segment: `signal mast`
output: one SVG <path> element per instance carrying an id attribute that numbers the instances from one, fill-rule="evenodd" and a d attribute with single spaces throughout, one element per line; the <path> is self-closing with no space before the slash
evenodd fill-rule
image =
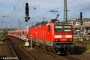
<path id="1" fill-rule="evenodd" d="M 28 20 L 30 19 L 29 14 L 29 8 L 28 3 L 26 3 L 25 10 L 25 14 L 26 18 L 25 16 L 26 28 L 28 32 Z M 25 46 L 29 46 L 28 38 L 25 43 Z"/>

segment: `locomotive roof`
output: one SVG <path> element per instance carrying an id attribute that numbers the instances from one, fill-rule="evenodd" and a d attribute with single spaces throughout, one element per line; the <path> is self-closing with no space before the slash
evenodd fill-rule
<path id="1" fill-rule="evenodd" d="M 39 26 L 43 26 L 47 25 L 48 22 L 44 22 L 46 23 L 37 23 L 34 25 L 30 27 L 33 27 Z"/>
<path id="2" fill-rule="evenodd" d="M 38 23 L 30 27 L 32 27 L 43 26 L 49 25 L 49 24 L 53 23 L 55 25 L 70 25 L 66 22 L 46 22 L 44 23 Z"/>

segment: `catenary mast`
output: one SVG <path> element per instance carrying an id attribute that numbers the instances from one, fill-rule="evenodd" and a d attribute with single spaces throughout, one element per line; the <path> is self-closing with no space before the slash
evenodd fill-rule
<path id="1" fill-rule="evenodd" d="M 67 22 L 67 0 L 64 0 L 64 22 Z"/>

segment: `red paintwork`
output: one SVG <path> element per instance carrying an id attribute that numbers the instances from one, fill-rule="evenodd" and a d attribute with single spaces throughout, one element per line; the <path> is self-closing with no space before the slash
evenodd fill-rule
<path id="1" fill-rule="evenodd" d="M 18 30 L 12 31 L 8 31 L 8 35 L 16 36 L 17 37 L 22 38 L 22 35 L 26 36 L 24 37 L 27 38 L 27 34 L 25 33 L 28 33 L 27 29 L 23 29 L 25 30 Z"/>
<path id="2" fill-rule="evenodd" d="M 28 32 L 26 28 L 25 30 L 8 31 L 8 33 L 9 35 L 14 35 L 14 36 L 22 37 L 22 34 L 24 34 L 25 35 L 25 38 L 30 39 L 30 35 L 32 35 L 32 38 L 37 39 L 37 40 L 44 40 L 48 42 L 71 42 L 69 40 L 73 40 L 73 29 L 72 30 L 71 32 L 54 32 L 54 23 L 51 22 L 51 23 L 49 23 L 43 26 L 38 25 L 40 26 L 30 27 L 28 30 Z M 63 36 L 61 38 L 55 38 L 55 35 L 60 35 L 60 36 Z M 72 38 L 66 38 L 66 35 L 72 35 Z M 48 26 L 50 26 L 50 32 L 48 32 Z M 23 33 L 26 33 L 27 32 L 27 35 Z M 73 27 L 72 28 L 73 28 Z"/>
<path id="3" fill-rule="evenodd" d="M 51 42 L 53 42 L 54 38 L 54 34 L 51 32 L 55 32 L 52 30 L 54 29 L 53 24 L 54 23 L 49 23 L 49 24 L 42 26 L 38 26 L 29 28 L 28 37 L 29 39 L 31 34 L 32 36 L 32 37 L 38 40 L 45 40 Z M 50 25 L 50 32 L 48 32 L 48 30 L 47 26 Z"/>
<path id="4" fill-rule="evenodd" d="M 73 41 L 73 31 L 69 32 L 54 32 L 54 23 L 48 23 L 47 25 L 41 26 L 37 26 L 29 28 L 28 37 L 29 39 L 31 34 L 32 36 L 32 38 L 39 40 L 44 40 L 49 42 L 53 42 L 57 40 L 59 40 L 61 42 L 67 42 L 72 39 Z M 62 38 L 54 38 L 55 35 L 62 35 Z M 64 37 L 67 35 L 72 35 L 72 38 L 68 38 Z M 48 32 L 48 24 L 50 27 L 50 32 Z"/>

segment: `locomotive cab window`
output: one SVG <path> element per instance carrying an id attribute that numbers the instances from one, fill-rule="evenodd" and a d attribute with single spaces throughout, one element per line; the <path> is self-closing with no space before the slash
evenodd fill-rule
<path id="1" fill-rule="evenodd" d="M 59 32 L 63 31 L 63 26 L 55 26 L 55 29 L 54 27 L 55 32 Z"/>
<path id="2" fill-rule="evenodd" d="M 71 26 L 64 26 L 64 31 L 71 31 Z"/>
<path id="3" fill-rule="evenodd" d="M 48 26 L 48 32 L 50 32 L 50 26 Z"/>

